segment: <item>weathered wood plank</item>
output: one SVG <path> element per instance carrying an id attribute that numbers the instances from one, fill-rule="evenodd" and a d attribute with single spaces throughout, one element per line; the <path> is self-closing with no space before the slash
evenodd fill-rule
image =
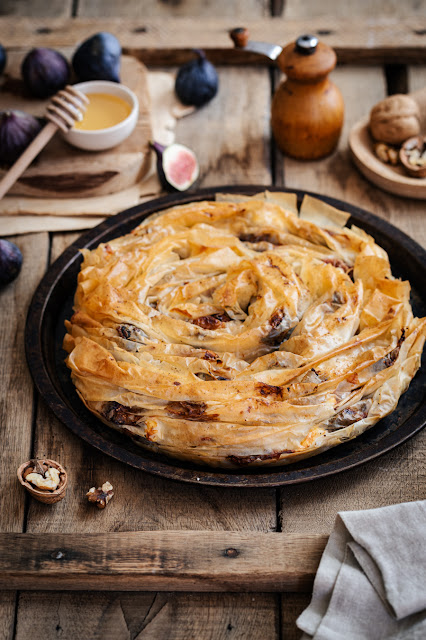
<path id="1" fill-rule="evenodd" d="M 413 66 L 408 68 L 408 84 L 409 92 L 413 92 L 418 91 L 426 87 L 426 66 L 422 65 L 417 66 Z"/>
<path id="2" fill-rule="evenodd" d="M 20 491 L 16 476 L 16 470 L 21 463 L 28 459 L 31 449 L 33 409 L 33 384 L 25 362 L 24 343 L 25 322 L 27 310 L 34 291 L 46 268 L 49 242 L 48 234 L 35 234 L 10 238 L 20 249 L 23 255 L 23 263 L 21 272 L 16 280 L 0 290 L 0 351 L 2 355 L 0 359 L 0 376 L 2 391 L 0 398 L 0 531 L 21 531 L 24 522 L 25 494 Z"/>
<path id="3" fill-rule="evenodd" d="M 0 16 L 21 16 L 42 18 L 47 17 L 70 17 L 72 14 L 72 0 L 50 0 L 47 2 L 44 0 L 2 0 L 0 7 Z"/>
<path id="4" fill-rule="evenodd" d="M 20 248 L 23 255 L 23 264 L 21 272 L 17 279 L 0 290 L 0 384 L 1 388 L 0 403 L 0 532 L 23 531 L 26 499 L 17 481 L 16 472 L 19 465 L 31 457 L 31 448 L 33 413 L 33 385 L 25 363 L 24 344 L 24 333 L 26 312 L 34 290 L 46 267 L 49 241 L 47 233 L 10 238 Z M 8 640 L 12 635 L 15 613 L 15 593 L 10 593 L 0 594 L 0 640 Z"/>
<path id="5" fill-rule="evenodd" d="M 0 42 L 5 42 L 9 48 L 21 48 L 24 42 L 31 42 L 33 46 L 66 47 L 75 47 L 79 42 L 100 30 L 110 31 L 118 37 L 125 52 L 134 54 L 147 64 L 179 64 L 190 57 L 192 47 L 200 47 L 206 50 L 210 59 L 215 63 L 232 64 L 271 63 L 262 56 L 234 49 L 228 34 L 231 28 L 242 25 L 233 18 L 180 18 L 166 19 L 141 16 L 139 20 L 86 18 L 65 19 L 55 18 L 0 18 Z M 261 40 L 284 45 L 293 40 L 297 34 L 311 32 L 318 34 L 324 42 L 335 48 L 340 62 L 365 63 L 384 62 L 411 62 L 418 64 L 426 60 L 426 17 L 417 16 L 396 20 L 339 20 L 328 16 L 319 18 L 289 21 L 278 18 L 244 20 L 253 40 Z"/>
<path id="6" fill-rule="evenodd" d="M 283 17 L 287 19 L 314 18 L 332 15 L 337 18 L 369 19 L 373 16 L 384 18 L 404 18 L 407 16 L 415 16 L 424 17 L 426 10 L 426 2 L 423 0 L 405 0 L 402 2 L 399 0 L 369 0 L 369 2 L 360 2 L 354 3 L 353 0 L 323 0 L 319 2 L 316 0 L 285 0 L 285 5 Z"/>
<path id="7" fill-rule="evenodd" d="M 17 625 L 16 640 L 26 640 L 34 636 L 50 639 L 73 640 L 80 638 L 95 640 L 157 640 L 165 638 L 169 640 L 205 639 L 216 640 L 274 640 L 278 638 L 273 604 L 274 599 L 270 594 L 216 593 L 134 593 L 124 592 L 112 593 L 64 592 L 57 594 L 57 603 L 52 607 L 51 593 L 23 592 L 20 598 L 21 605 L 25 606 L 30 598 L 33 605 L 31 617 L 20 617 Z M 89 602 L 92 615 L 82 616 Z"/>
<path id="8" fill-rule="evenodd" d="M 45 533 L 41 534 L 19 533 L 0 534 L 0 586 L 5 589 L 58 590 L 107 590 L 218 591 L 287 591 L 304 592 L 310 589 L 327 537 L 317 535 L 287 535 L 280 533 L 192 531 L 140 531 L 134 532 L 80 534 Z"/>
<path id="9" fill-rule="evenodd" d="M 281 600 L 282 613 L 281 620 L 281 628 L 282 638 L 285 640 L 300 640 L 301 636 L 301 631 L 296 626 L 296 621 L 298 617 L 308 605 L 311 599 L 311 593 L 287 593 L 280 596 Z"/>
<path id="10" fill-rule="evenodd" d="M 176 131 L 176 140 L 192 148 L 196 154 L 200 164 L 200 172 L 199 187 L 239 184 L 271 184 L 272 179 L 270 166 L 269 149 L 270 132 L 269 127 L 270 99 L 270 82 L 268 70 L 248 68 L 243 71 L 233 68 L 219 67 L 219 90 L 217 96 L 207 105 L 193 114 L 178 121 Z"/>
<path id="11" fill-rule="evenodd" d="M 188 17 L 216 18 L 217 16 L 237 18 L 242 15 L 252 18 L 265 16 L 269 15 L 266 3 L 262 0 L 217 0 L 213 3 L 209 0 L 182 0 L 178 2 L 171 0 L 143 0 L 143 15 L 150 18 L 158 17 L 165 18 L 189 16 Z M 123 3 L 118 3 L 114 0 L 79 0 L 77 16 L 82 17 L 99 17 L 103 18 L 118 17 L 130 17 L 141 18 L 141 0 L 127 0 Z"/>
<path id="12" fill-rule="evenodd" d="M 13 636 L 14 630 L 15 612 L 17 604 L 17 594 L 13 591 L 0 591 L 0 640 L 10 640 Z"/>

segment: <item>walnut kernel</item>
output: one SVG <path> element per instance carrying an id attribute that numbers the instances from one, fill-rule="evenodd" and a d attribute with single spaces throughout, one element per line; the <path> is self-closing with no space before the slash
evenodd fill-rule
<path id="1" fill-rule="evenodd" d="M 397 165 L 399 160 L 398 152 L 395 148 L 384 143 L 381 142 L 374 145 L 374 149 L 375 153 L 379 159 L 385 163 L 393 165 Z"/>
<path id="2" fill-rule="evenodd" d="M 32 472 L 26 475 L 25 480 L 29 482 L 34 486 L 42 490 L 54 490 L 58 488 L 60 481 L 60 475 L 58 470 L 52 467 L 51 467 L 42 475 L 39 473 Z"/>
<path id="3" fill-rule="evenodd" d="M 99 509 L 104 509 L 113 496 L 114 495 L 113 486 L 107 481 L 99 488 L 92 487 L 86 494 L 88 501 L 94 503 Z"/>

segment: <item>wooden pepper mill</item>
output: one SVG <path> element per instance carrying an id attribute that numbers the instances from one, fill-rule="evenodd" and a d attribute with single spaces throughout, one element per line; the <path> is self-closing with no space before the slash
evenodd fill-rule
<path id="1" fill-rule="evenodd" d="M 333 49 L 318 40 L 315 36 L 303 35 L 285 47 L 277 59 L 278 66 L 287 78 L 278 88 L 273 98 L 271 112 L 271 126 L 276 143 L 282 152 L 297 159 L 311 160 L 323 157 L 331 153 L 337 144 L 342 128 L 344 112 L 344 103 L 339 89 L 329 80 L 328 75 L 336 66 L 336 55 Z"/>

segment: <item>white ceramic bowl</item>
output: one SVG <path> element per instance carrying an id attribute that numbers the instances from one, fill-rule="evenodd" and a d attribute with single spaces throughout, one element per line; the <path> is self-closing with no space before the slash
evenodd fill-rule
<path id="1" fill-rule="evenodd" d="M 137 97 L 131 90 L 122 84 L 108 81 L 98 80 L 94 80 L 75 84 L 74 87 L 83 93 L 105 93 L 120 97 L 130 105 L 131 109 L 129 116 L 117 124 L 111 127 L 92 131 L 86 130 L 72 129 L 67 133 L 62 134 L 64 139 L 70 144 L 81 149 L 97 151 L 111 148 L 117 145 L 123 141 L 131 134 L 135 127 L 137 122 L 139 111 L 139 106 Z"/>

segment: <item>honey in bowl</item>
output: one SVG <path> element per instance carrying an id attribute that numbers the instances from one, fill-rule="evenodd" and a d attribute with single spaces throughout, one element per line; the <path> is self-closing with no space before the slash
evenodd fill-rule
<path id="1" fill-rule="evenodd" d="M 74 129 L 88 131 L 92 131 L 110 128 L 118 124 L 127 118 L 130 114 L 132 108 L 125 100 L 118 96 L 104 93 L 86 93 L 90 101 L 83 118 L 80 122 L 75 122 Z"/>

